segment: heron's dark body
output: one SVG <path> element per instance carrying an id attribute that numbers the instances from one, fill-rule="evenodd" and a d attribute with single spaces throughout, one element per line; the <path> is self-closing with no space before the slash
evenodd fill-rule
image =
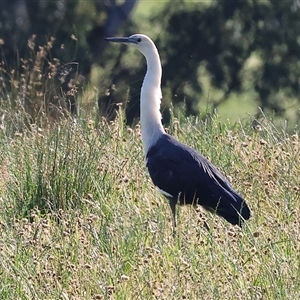
<path id="1" fill-rule="evenodd" d="M 170 202 L 171 207 L 175 210 L 175 206 L 178 201 L 182 205 L 186 204 L 199 205 L 203 206 L 204 208 L 221 216 L 232 224 L 242 226 L 243 221 L 250 218 L 250 210 L 242 197 L 233 189 L 228 181 L 207 159 L 194 149 L 181 143 L 171 136 L 167 134 L 163 134 L 159 139 L 149 150 L 146 158 L 148 170 L 154 184 L 160 189 L 171 196 L 166 195 Z"/>

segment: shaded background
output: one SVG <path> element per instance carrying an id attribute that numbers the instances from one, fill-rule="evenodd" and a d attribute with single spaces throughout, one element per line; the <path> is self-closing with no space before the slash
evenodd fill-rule
<path id="1" fill-rule="evenodd" d="M 170 108 L 181 111 L 181 115 L 205 115 L 215 109 L 228 118 L 246 118 L 247 114 L 259 116 L 260 112 L 271 113 L 276 117 L 287 119 L 292 126 L 299 124 L 300 54 L 300 1 L 208 1 L 195 3 L 187 1 L 164 1 L 150 2 L 146 1 L 50 0 L 37 1 L 25 0 L 0 0 L 1 78 L 0 106 L 3 111 L 8 104 L 18 107 L 20 103 L 28 110 L 34 123 L 34 115 L 42 110 L 49 114 L 49 107 L 63 106 L 74 114 L 89 109 L 96 103 L 99 115 L 113 120 L 120 103 L 126 108 L 128 124 L 135 122 L 139 115 L 139 93 L 146 68 L 144 59 L 138 52 L 121 45 L 108 45 L 102 37 L 119 35 L 126 36 L 139 32 L 147 34 L 154 40 L 159 50 L 163 65 L 162 87 L 164 96 L 162 107 L 165 123 L 170 119 Z M 40 80 L 40 85 L 31 82 Z M 39 93 L 43 93 L 43 97 L 38 97 Z M 23 80 L 23 84 L 15 83 Z"/>

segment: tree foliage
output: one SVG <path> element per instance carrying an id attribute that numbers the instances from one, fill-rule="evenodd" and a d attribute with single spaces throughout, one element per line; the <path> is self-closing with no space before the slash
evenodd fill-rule
<path id="1" fill-rule="evenodd" d="M 28 108 L 39 107 L 27 113 L 33 115 L 43 107 L 47 109 L 49 105 L 59 106 L 65 101 L 69 110 L 76 113 L 76 98 L 74 94 L 80 83 L 74 83 L 79 74 L 88 79 L 94 62 L 100 63 L 105 59 L 102 55 L 105 43 L 103 37 L 114 34 L 124 21 L 129 18 L 131 12 L 137 0 L 124 1 L 120 2 L 115 0 L 104 1 L 98 0 L 45 0 L 41 1 L 23 0 L 0 0 L 0 43 L 1 49 L 0 58 L 0 85 L 1 103 L 6 102 L 2 98 L 8 98 L 4 95 L 11 94 L 17 95 L 15 101 Z M 46 96 L 44 100 L 39 99 L 33 95 L 42 93 Z M 49 92 L 49 76 L 51 76 L 53 91 Z M 45 90 L 36 89 L 36 85 L 43 86 Z M 35 72 L 39 74 L 38 79 L 33 76 Z"/>
<path id="2" fill-rule="evenodd" d="M 185 93 L 185 85 L 190 85 L 195 94 L 201 89 L 201 77 L 198 81 L 197 72 L 200 64 L 204 64 L 211 77 L 213 86 L 224 91 L 223 101 L 227 99 L 229 94 L 234 91 L 243 92 L 245 78 L 240 73 L 251 57 L 255 57 L 259 62 L 258 66 L 248 71 L 252 73 L 252 85 L 257 93 L 260 106 L 274 111 L 278 114 L 283 113 L 285 108 L 284 99 L 290 97 L 298 97 L 300 85 L 300 8 L 300 1 L 229 1 L 219 0 L 206 7 L 181 5 L 179 9 L 169 5 L 162 14 L 166 14 L 168 10 L 172 10 L 165 21 L 164 32 L 158 42 L 161 50 L 166 58 L 166 63 L 164 67 L 164 84 L 168 84 L 173 94 L 181 95 L 175 99 L 185 99 L 189 104 L 190 112 L 195 112 L 192 105 L 193 101 Z M 283 98 L 275 95 L 283 90 Z"/>
<path id="3" fill-rule="evenodd" d="M 202 79 L 199 75 L 199 70 L 202 66 L 209 75 L 211 85 L 224 93 L 221 99 L 210 99 L 212 104 L 216 107 L 221 103 L 228 100 L 232 92 L 241 93 L 247 93 L 250 88 L 256 92 L 256 103 L 264 110 L 268 110 L 282 116 L 289 106 L 299 107 L 300 69 L 300 1 L 228 1 L 220 0 L 211 2 L 211 4 L 203 3 L 192 4 L 188 2 L 177 1 L 175 6 L 172 1 L 157 15 L 150 20 L 154 24 L 158 24 L 162 29 L 155 41 L 159 49 L 163 64 L 163 74 L 162 85 L 164 93 L 171 96 L 173 103 L 179 105 L 184 102 L 187 114 L 198 114 L 199 102 L 208 95 L 202 95 Z M 127 81 L 132 83 L 130 87 L 130 99 L 134 100 L 136 114 L 139 90 L 142 76 L 139 69 L 130 69 L 126 75 Z M 119 76 L 117 73 L 115 82 L 117 86 Z"/>
<path id="4" fill-rule="evenodd" d="M 235 1 L 217 0 L 210 3 L 206 2 L 194 3 L 182 1 L 168 2 L 160 12 L 143 21 L 153 27 L 153 35 L 149 34 L 153 38 L 159 49 L 163 63 L 163 74 L 162 85 L 164 92 L 164 106 L 169 107 L 171 96 L 173 104 L 181 106 L 184 102 L 187 114 L 199 114 L 199 103 L 203 97 L 203 78 L 198 74 L 204 69 L 209 78 L 211 86 L 223 93 L 221 98 L 210 98 L 211 102 L 215 107 L 230 98 L 231 93 L 246 93 L 250 89 L 255 90 L 257 103 L 264 109 L 268 109 L 282 116 L 290 105 L 299 106 L 298 94 L 300 89 L 300 39 L 300 0 L 288 1 L 275 1 L 239 0 Z M 0 0 L 0 37 L 4 42 L 2 53 L 7 64 L 13 64 L 17 53 L 19 57 L 25 56 L 28 50 L 27 41 L 35 34 L 35 46 L 44 45 L 50 37 L 55 37 L 51 51 L 52 58 L 57 57 L 62 63 L 77 62 L 77 70 L 84 76 L 89 76 L 93 64 L 99 64 L 107 76 L 100 85 L 99 107 L 105 115 L 114 117 L 115 103 L 127 103 L 127 115 L 130 123 L 139 114 L 139 93 L 146 66 L 140 68 L 144 58 L 138 58 L 141 64 L 136 64 L 137 60 L 124 64 L 124 57 L 131 51 L 125 47 L 106 47 L 103 37 L 117 34 L 128 35 L 138 31 L 138 25 L 128 18 L 137 1 L 108 1 L 92 0 L 86 1 L 48 0 L 42 1 L 20 0 L 8 1 Z"/>

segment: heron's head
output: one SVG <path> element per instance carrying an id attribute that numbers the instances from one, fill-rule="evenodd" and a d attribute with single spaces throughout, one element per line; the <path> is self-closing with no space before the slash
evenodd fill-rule
<path id="1" fill-rule="evenodd" d="M 135 34 L 128 37 L 111 37 L 105 38 L 103 39 L 107 41 L 121 43 L 133 46 L 139 50 L 145 55 L 147 52 L 152 50 L 156 48 L 154 44 L 151 39 L 147 36 L 142 34 Z"/>

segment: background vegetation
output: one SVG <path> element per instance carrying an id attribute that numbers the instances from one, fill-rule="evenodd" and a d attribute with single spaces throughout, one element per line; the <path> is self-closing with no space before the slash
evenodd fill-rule
<path id="1" fill-rule="evenodd" d="M 277 130 L 268 120 L 264 120 L 253 130 L 251 125 L 246 126 L 221 122 L 217 115 L 205 120 L 191 119 L 182 124 L 176 119 L 169 131 L 181 140 L 200 150 L 205 155 L 210 158 L 231 181 L 235 188 L 244 195 L 252 211 L 252 216 L 242 230 L 209 213 L 189 207 L 179 208 L 177 237 L 173 238 L 171 213 L 167 201 L 155 190 L 145 169 L 139 126 L 132 129 L 124 127 L 124 119 L 120 110 L 120 116 L 109 125 L 104 119 L 95 130 L 94 118 L 69 119 L 42 127 L 33 126 L 10 137 L 1 132 L 0 191 L 0 249 L 1 253 L 0 272 L 1 276 L 0 291 L 1 299 L 249 299 L 297 299 L 300 294 L 299 283 L 300 278 L 299 261 L 299 219 L 300 142 L 297 134 L 290 135 L 284 130 Z M 205 230 L 204 221 L 210 225 L 210 231 Z"/>
<path id="2" fill-rule="evenodd" d="M 84 83 L 91 83 L 90 89 L 85 85 L 86 97 L 81 98 L 84 104 L 94 100 L 94 85 L 98 91 L 96 96 L 100 114 L 113 119 L 115 115 L 116 104 L 123 103 L 126 107 L 127 120 L 130 125 L 139 116 L 139 92 L 145 69 L 144 57 L 125 46 L 107 45 L 102 37 L 116 35 L 129 35 L 136 32 L 146 33 L 153 38 L 159 49 L 163 64 L 163 81 L 162 79 L 164 118 L 167 123 L 170 119 L 169 109 L 172 105 L 188 115 L 206 114 L 207 107 L 219 109 L 230 117 L 245 116 L 245 112 L 260 115 L 259 106 L 264 112 L 288 119 L 292 127 L 299 122 L 299 57 L 300 53 L 299 30 L 300 9 L 298 1 L 207 1 L 203 2 L 177 1 L 150 2 L 144 1 L 114 1 L 83 0 L 69 1 L 62 0 L 48 1 L 20 1 L 0 1 L 0 35 L 2 43 L 2 64 L 9 70 L 13 70 L 18 73 L 23 71 L 20 58 L 26 59 L 33 46 L 27 44 L 34 34 L 34 51 L 51 41 L 51 50 L 46 57 L 51 63 L 54 58 L 62 64 L 57 70 L 55 87 L 61 91 L 61 97 L 67 93 L 69 80 L 75 79 L 80 87 Z M 70 96 L 67 100 L 73 113 L 77 113 L 79 102 Z M 11 79 L 3 77 L 6 89 L 11 87 Z M 50 95 L 48 103 L 54 101 Z M 44 63 L 44 69 L 48 67 L 48 63 Z"/>
<path id="3" fill-rule="evenodd" d="M 297 126 L 299 113 L 297 65 L 298 50 L 297 3 L 276 2 L 226 1 L 195 3 L 179 1 L 175 5 L 167 2 L 103 1 L 0 1 L 1 66 L 0 70 L 0 299 L 298 299 L 300 295 L 299 219 L 300 144 Z M 125 47 L 104 47 L 102 36 L 118 34 L 122 35 L 142 31 L 151 36 L 159 47 L 164 66 L 163 88 L 164 98 L 163 108 L 167 130 L 177 138 L 202 152 L 227 176 L 237 190 L 244 196 L 252 211 L 252 218 L 240 229 L 199 208 L 181 207 L 178 211 L 178 235 L 173 238 L 171 214 L 167 201 L 155 190 L 145 169 L 139 124 L 127 127 L 126 123 L 137 123 L 139 90 L 145 70 L 142 56 Z M 210 226 L 210 232 L 203 225 L 204 221 Z"/>

